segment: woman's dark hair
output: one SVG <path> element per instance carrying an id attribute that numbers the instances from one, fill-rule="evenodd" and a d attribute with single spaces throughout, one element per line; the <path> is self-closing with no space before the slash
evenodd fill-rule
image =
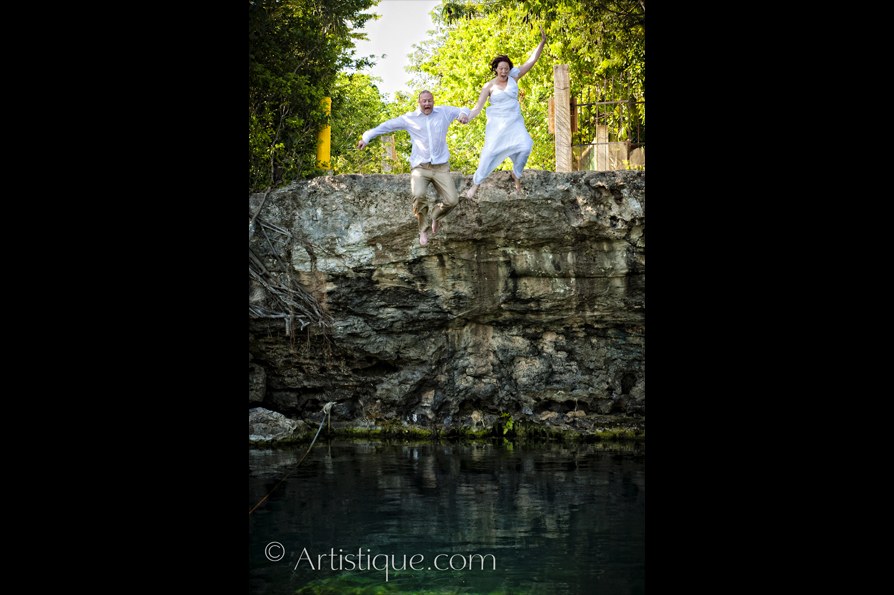
<path id="1" fill-rule="evenodd" d="M 490 66 L 491 71 L 495 77 L 497 74 L 497 68 L 500 62 L 507 62 L 511 70 L 513 68 L 513 64 L 507 55 L 498 55 L 491 61 Z"/>

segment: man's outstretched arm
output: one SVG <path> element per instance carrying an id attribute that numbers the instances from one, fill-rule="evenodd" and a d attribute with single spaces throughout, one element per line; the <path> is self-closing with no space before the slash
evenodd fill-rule
<path id="1" fill-rule="evenodd" d="M 401 130 L 406 130 L 407 128 L 402 116 L 387 121 L 372 129 L 368 130 L 363 133 L 362 138 L 358 145 L 358 149 L 361 150 L 373 139 L 381 135 Z"/>

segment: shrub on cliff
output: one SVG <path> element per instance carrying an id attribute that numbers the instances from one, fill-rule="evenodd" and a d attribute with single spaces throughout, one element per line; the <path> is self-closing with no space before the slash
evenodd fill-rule
<path id="1" fill-rule="evenodd" d="M 366 38 L 359 31 L 368 20 L 378 17 L 361 12 L 377 4 L 377 0 L 341 0 L 337 2 L 320 2 L 312 0 L 249 0 L 249 193 L 317 173 L 316 162 L 317 133 L 327 120 L 322 101 L 324 97 L 332 95 L 337 73 L 344 68 L 362 68 L 372 64 L 368 58 L 354 59 L 354 40 Z"/>

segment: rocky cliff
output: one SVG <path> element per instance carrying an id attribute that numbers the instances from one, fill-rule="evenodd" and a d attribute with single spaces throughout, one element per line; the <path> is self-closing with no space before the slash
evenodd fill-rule
<path id="1" fill-rule="evenodd" d="M 283 319 L 249 318 L 249 406 L 267 408 L 318 427 L 323 405 L 333 400 L 332 427 L 372 428 L 401 425 L 445 431 L 452 428 L 483 429 L 511 419 L 516 427 L 552 426 L 585 433 L 620 424 L 643 430 L 645 410 L 645 173 L 632 171 L 560 173 L 526 170 L 519 195 L 508 172 L 493 173 L 472 200 L 464 198 L 472 177 L 453 173 L 462 200 L 425 247 L 421 246 L 411 204 L 409 175 L 340 175 L 299 182 L 268 194 L 260 216 L 270 226 L 253 235 L 249 246 L 275 278 L 287 275 L 273 253 L 274 247 L 300 284 L 313 294 L 331 318 L 328 339 L 312 324 L 288 337 Z M 264 289 L 250 280 L 250 304 L 264 302 Z M 250 196 L 250 213 L 257 211 L 264 195 Z"/>

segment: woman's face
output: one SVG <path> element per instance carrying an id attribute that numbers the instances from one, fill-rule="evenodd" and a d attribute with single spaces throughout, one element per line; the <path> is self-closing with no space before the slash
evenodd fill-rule
<path id="1" fill-rule="evenodd" d="M 498 64 L 497 69 L 497 73 L 501 81 L 506 81 L 510 71 L 510 67 L 508 62 L 503 61 Z"/>

